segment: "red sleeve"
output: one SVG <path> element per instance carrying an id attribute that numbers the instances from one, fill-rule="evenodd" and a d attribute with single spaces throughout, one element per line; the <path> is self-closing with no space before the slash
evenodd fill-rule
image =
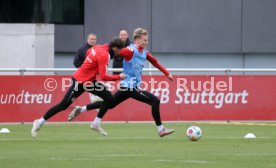
<path id="1" fill-rule="evenodd" d="M 108 59 L 108 55 L 102 55 L 97 58 L 99 58 L 98 61 L 99 75 L 100 73 L 100 79 L 104 81 L 115 81 L 120 79 L 120 76 L 118 75 L 108 75 L 107 73 Z"/>
<path id="2" fill-rule="evenodd" d="M 147 57 L 146 57 L 149 62 L 155 67 L 165 74 L 167 77 L 169 74 L 169 73 L 167 69 L 159 63 L 157 59 L 148 52 L 147 53 Z"/>
<path id="3" fill-rule="evenodd" d="M 120 51 L 119 56 L 124 57 L 126 61 L 130 61 L 131 60 L 133 56 L 133 52 L 134 52 L 132 48 L 128 47 L 127 47 L 125 48 L 124 48 Z"/>

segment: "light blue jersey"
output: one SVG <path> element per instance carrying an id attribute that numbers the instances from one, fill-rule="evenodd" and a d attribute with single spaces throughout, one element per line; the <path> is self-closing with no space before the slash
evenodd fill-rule
<path id="1" fill-rule="evenodd" d="M 142 50 L 142 52 L 139 52 L 137 48 L 134 44 L 131 44 L 129 47 L 134 50 L 132 59 L 130 61 L 126 61 L 124 58 L 123 65 L 123 70 L 126 77 L 125 79 L 121 81 L 121 86 L 129 88 L 132 88 L 139 87 L 139 85 L 142 80 L 141 78 L 142 74 L 142 70 L 143 70 L 147 55 L 147 50 L 145 49 Z"/>

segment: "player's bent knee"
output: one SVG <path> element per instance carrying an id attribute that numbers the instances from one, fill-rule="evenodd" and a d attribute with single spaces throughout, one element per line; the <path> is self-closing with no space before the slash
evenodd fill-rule
<path id="1" fill-rule="evenodd" d="M 160 100 L 158 99 L 154 99 L 152 104 L 154 104 L 157 105 L 155 104 L 159 105 L 160 104 Z"/>
<path id="2" fill-rule="evenodd" d="M 115 104 L 113 103 L 108 103 L 107 105 L 108 109 L 113 109 L 115 106 Z"/>
<path id="3" fill-rule="evenodd" d="M 72 104 L 76 99 L 77 98 L 72 98 L 71 100 Z"/>
<path id="4" fill-rule="evenodd" d="M 68 108 L 71 104 L 72 103 L 65 103 L 63 102 L 59 104 L 60 110 L 64 110 Z"/>

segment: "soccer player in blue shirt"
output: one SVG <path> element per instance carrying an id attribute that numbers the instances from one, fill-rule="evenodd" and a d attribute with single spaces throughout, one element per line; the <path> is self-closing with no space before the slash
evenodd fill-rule
<path id="1" fill-rule="evenodd" d="M 169 80 L 173 80 L 172 75 L 158 62 L 156 58 L 151 55 L 147 50 L 146 47 L 148 43 L 148 34 L 146 30 L 142 28 L 138 28 L 134 30 L 134 44 L 132 44 L 126 48 L 122 49 L 119 55 L 124 58 L 123 67 L 124 73 L 126 77 L 122 82 L 121 80 L 120 88 L 114 95 L 114 102 L 110 102 L 113 108 L 122 102 L 129 98 L 132 98 L 150 105 L 152 108 L 152 115 L 156 125 L 160 137 L 173 133 L 175 129 L 169 129 L 164 127 L 161 120 L 160 113 L 160 100 L 153 94 L 147 91 L 141 90 L 139 86 L 142 80 L 141 78 L 144 65 L 147 60 L 153 65 L 157 68 L 164 73 L 164 74 Z M 96 109 L 100 107 L 100 111 L 95 119 L 91 124 L 91 128 L 103 135 L 108 135 L 103 129 L 97 129 L 100 125 L 102 119 L 108 110 L 108 106 L 102 106 L 103 102 L 101 101 L 81 107 L 77 106 L 69 115 L 68 120 L 70 121 L 77 116 L 82 112 L 89 110 Z"/>

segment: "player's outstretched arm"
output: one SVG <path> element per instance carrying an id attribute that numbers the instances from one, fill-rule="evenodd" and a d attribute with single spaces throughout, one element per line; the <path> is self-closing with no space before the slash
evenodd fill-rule
<path id="1" fill-rule="evenodd" d="M 169 80 L 173 81 L 173 77 L 172 74 L 168 74 L 170 75 L 166 76 Z"/>
<path id="2" fill-rule="evenodd" d="M 148 52 L 147 55 L 147 59 L 151 64 L 162 72 L 163 72 L 163 73 L 169 80 L 173 81 L 173 77 L 165 67 L 159 63 L 157 59 Z"/>
<path id="3" fill-rule="evenodd" d="M 119 56 L 124 58 L 126 61 L 130 61 L 132 59 L 133 53 L 133 49 L 129 47 L 125 47 L 127 48 L 124 48 L 120 51 Z"/>
<path id="4" fill-rule="evenodd" d="M 107 74 L 108 58 L 109 57 L 101 56 L 99 60 L 98 59 L 99 74 L 102 81 L 115 81 L 121 79 L 121 76 L 119 75 L 111 75 Z"/>

